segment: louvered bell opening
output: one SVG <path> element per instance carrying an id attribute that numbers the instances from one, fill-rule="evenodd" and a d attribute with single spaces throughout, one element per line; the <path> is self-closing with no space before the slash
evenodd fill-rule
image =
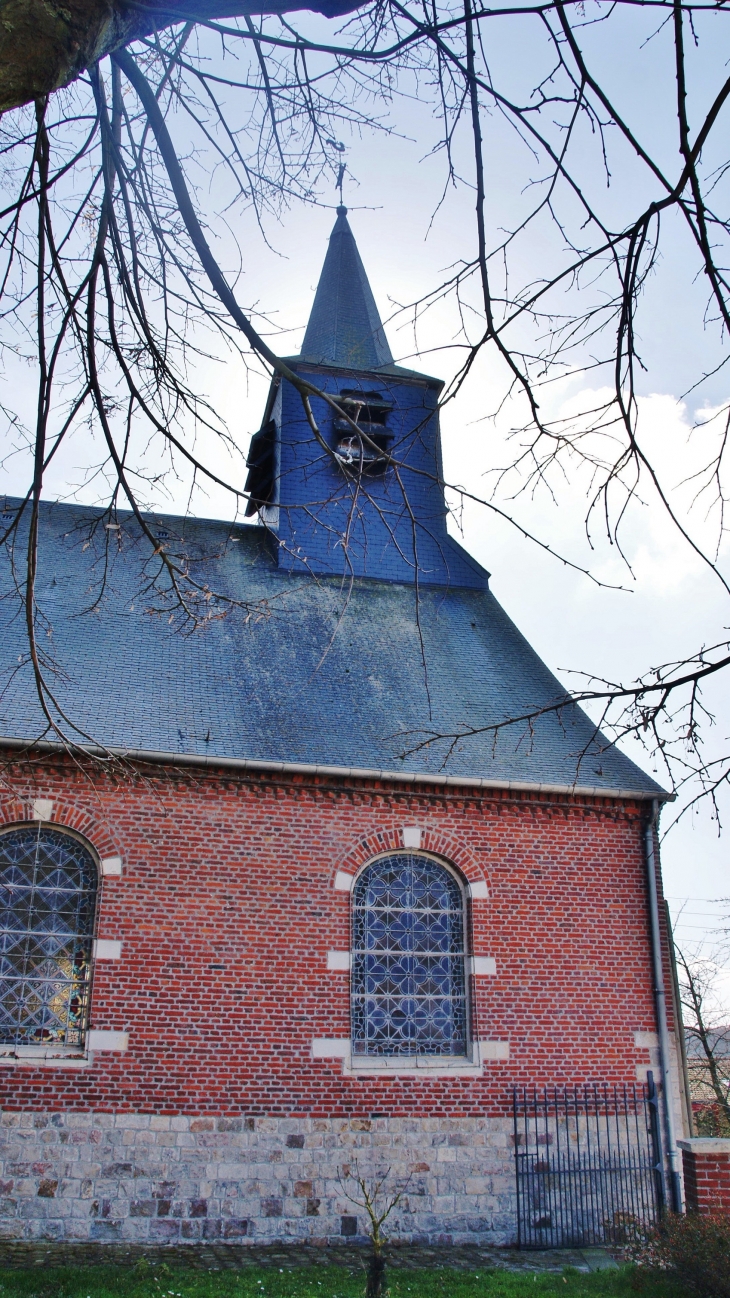
<path id="1" fill-rule="evenodd" d="M 387 419 L 393 408 L 393 403 L 383 399 L 379 392 L 345 390 L 338 395 L 338 403 L 362 432 L 362 436 L 354 430 L 348 420 L 336 415 L 333 422 L 335 437 L 335 453 L 339 462 L 347 471 L 356 473 L 381 474 L 385 472 L 393 436 L 387 427 Z"/>
<path id="2" fill-rule="evenodd" d="M 276 456 L 276 425 L 274 420 L 270 420 L 252 437 L 247 460 L 248 474 L 244 489 L 249 495 L 245 516 L 251 516 L 264 506 L 272 504 L 275 493 Z"/>

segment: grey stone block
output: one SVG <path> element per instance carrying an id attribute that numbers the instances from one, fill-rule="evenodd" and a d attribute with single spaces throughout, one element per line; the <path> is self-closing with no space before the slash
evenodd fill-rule
<path id="1" fill-rule="evenodd" d="M 149 1222 L 149 1240 L 159 1243 L 168 1243 L 176 1241 L 180 1236 L 180 1220 L 168 1219 L 162 1220 L 156 1219 Z"/>
<path id="2" fill-rule="evenodd" d="M 266 1218 L 278 1217 L 282 1217 L 283 1207 L 282 1200 L 277 1197 L 268 1197 L 261 1200 L 261 1208 L 262 1216 Z"/>
<path id="3" fill-rule="evenodd" d="M 90 1237 L 92 1240 L 105 1241 L 117 1241 L 121 1236 L 122 1220 L 96 1220 L 91 1223 Z"/>
<path id="4" fill-rule="evenodd" d="M 25 1231 L 24 1224 L 20 1221 L 16 1219 L 12 1220 L 2 1219 L 0 1222 L 0 1239 L 11 1240 L 19 1240 L 25 1237 Z"/>
<path id="5" fill-rule="evenodd" d="M 225 1239 L 235 1239 L 245 1237 L 248 1233 L 249 1223 L 248 1219 L 232 1218 L 222 1220 L 222 1237 Z"/>
<path id="6" fill-rule="evenodd" d="M 132 1200 L 130 1204 L 129 1213 L 129 1217 L 152 1217 L 157 1215 L 158 1203 L 156 1200 Z"/>

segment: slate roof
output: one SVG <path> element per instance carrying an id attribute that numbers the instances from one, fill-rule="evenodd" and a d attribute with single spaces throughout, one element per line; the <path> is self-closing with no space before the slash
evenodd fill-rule
<path id="1" fill-rule="evenodd" d="M 347 219 L 346 207 L 339 207 L 308 323 L 299 360 L 319 364 L 370 371 L 393 364 L 393 359 L 361 258 Z"/>
<path id="2" fill-rule="evenodd" d="M 506 782 L 588 787 L 609 793 L 662 794 L 657 785 L 626 757 L 595 734 L 591 722 L 573 705 L 537 718 L 532 729 L 523 722 L 456 741 L 440 740 L 410 752 L 432 732 L 461 733 L 465 727 L 486 727 L 547 706 L 565 697 L 561 687 L 487 589 L 422 588 L 418 597 L 413 584 L 359 580 L 347 600 L 340 580 L 288 573 L 277 569 L 264 528 L 156 516 L 152 527 L 172 553 L 187 555 L 193 577 L 243 603 L 189 635 L 167 610 L 141 589 L 154 568 L 134 520 L 120 514 L 120 532 L 106 531 L 100 511 L 50 502 L 41 506 L 38 600 L 44 632 L 39 638 L 55 669 L 49 680 L 60 704 L 78 728 L 98 743 L 117 748 L 190 755 L 455 776 Z M 0 736 L 33 740 L 45 731 L 27 658 L 21 606 L 13 587 L 7 556 L 1 555 L 0 612 L 3 676 L 0 688 Z M 99 592 L 107 564 L 106 588 Z"/>

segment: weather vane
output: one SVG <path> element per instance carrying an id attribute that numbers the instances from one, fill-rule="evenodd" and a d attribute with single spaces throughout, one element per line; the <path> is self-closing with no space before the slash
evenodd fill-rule
<path id="1" fill-rule="evenodd" d="M 343 190 L 343 183 L 347 168 L 347 164 L 342 160 L 339 165 L 336 183 L 336 187 L 339 191 L 340 207 L 344 207 Z M 345 151 L 345 144 L 328 138 L 327 143 L 341 154 Z"/>

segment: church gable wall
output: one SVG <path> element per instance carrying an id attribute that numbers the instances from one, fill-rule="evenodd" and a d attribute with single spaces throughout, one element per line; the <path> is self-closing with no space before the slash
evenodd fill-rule
<path id="1" fill-rule="evenodd" d="M 330 1237 L 353 1229 L 339 1179 L 355 1148 L 361 1170 L 389 1167 L 413 1177 L 403 1229 L 408 1237 L 505 1241 L 515 1234 L 510 1110 L 513 1086 L 635 1082 L 651 1065 L 655 1031 L 641 838 L 644 810 L 637 804 L 319 779 L 190 770 L 165 773 L 152 765 L 112 778 L 49 760 L 10 769 L 0 812 L 6 825 L 39 813 L 83 835 L 103 861 L 121 857 L 121 873 L 102 877 L 97 937 L 120 945 L 117 958 L 96 960 L 90 1026 L 104 1047 L 76 1061 L 4 1061 L 0 1067 L 0 1236 L 149 1239 Z M 483 1046 L 471 1069 L 437 1075 L 358 1075 L 349 1064 L 349 973 L 330 956 L 350 950 L 350 883 L 367 860 L 405 845 L 448 863 L 465 885 L 468 909 L 472 1037 Z"/>

